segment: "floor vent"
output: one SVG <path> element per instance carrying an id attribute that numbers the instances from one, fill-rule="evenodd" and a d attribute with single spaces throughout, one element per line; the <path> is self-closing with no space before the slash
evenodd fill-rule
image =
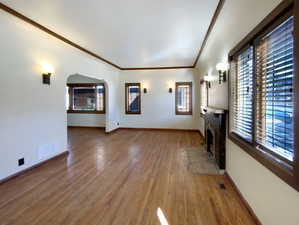
<path id="1" fill-rule="evenodd" d="M 226 189 L 225 185 L 223 184 L 219 184 L 220 189 Z"/>

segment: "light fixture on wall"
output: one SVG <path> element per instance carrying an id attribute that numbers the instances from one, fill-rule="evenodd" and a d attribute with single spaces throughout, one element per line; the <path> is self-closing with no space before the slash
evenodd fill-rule
<path id="1" fill-rule="evenodd" d="M 229 67 L 228 63 L 226 63 L 220 62 L 222 63 L 218 63 L 216 66 L 216 68 L 219 74 L 219 84 L 223 83 L 221 82 L 226 82 L 227 71 Z"/>
<path id="2" fill-rule="evenodd" d="M 144 95 L 145 94 L 149 91 L 148 90 L 147 82 L 143 82 L 142 85 Z"/>
<path id="3" fill-rule="evenodd" d="M 46 84 L 50 85 L 50 78 L 51 76 L 54 72 L 54 70 L 52 66 L 47 62 L 42 62 L 41 64 L 42 70 L 43 80 L 43 84 Z"/>
<path id="4" fill-rule="evenodd" d="M 206 82 L 207 87 L 210 88 L 211 88 L 211 83 L 214 79 L 214 77 L 210 75 L 209 76 L 208 74 L 204 76 L 203 82 Z"/>
<path id="5" fill-rule="evenodd" d="M 167 85 L 168 87 L 168 91 L 170 94 L 174 92 L 173 91 L 174 83 L 176 82 L 172 81 L 168 81 Z"/>

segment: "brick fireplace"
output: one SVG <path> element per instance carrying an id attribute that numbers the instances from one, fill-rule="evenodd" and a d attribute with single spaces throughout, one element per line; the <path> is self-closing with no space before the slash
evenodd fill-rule
<path id="1" fill-rule="evenodd" d="M 224 170 L 225 168 L 225 150 L 226 128 L 226 110 L 211 108 L 206 108 L 205 110 L 204 108 L 205 132 L 205 150 L 211 153 L 217 164 L 220 170 Z"/>

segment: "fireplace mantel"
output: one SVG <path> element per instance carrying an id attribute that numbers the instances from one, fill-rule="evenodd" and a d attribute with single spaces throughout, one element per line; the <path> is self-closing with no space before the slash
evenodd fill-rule
<path id="1" fill-rule="evenodd" d="M 225 109 L 220 108 L 208 107 L 202 107 L 202 112 L 203 110 L 204 114 L 208 113 L 221 114 L 226 114 L 227 112 L 227 110 Z"/>

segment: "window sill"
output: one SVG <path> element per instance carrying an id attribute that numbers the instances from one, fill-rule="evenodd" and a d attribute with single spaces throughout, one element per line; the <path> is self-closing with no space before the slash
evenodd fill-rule
<path id="1" fill-rule="evenodd" d="M 125 112 L 126 115 L 140 115 L 142 113 L 140 112 Z"/>
<path id="2" fill-rule="evenodd" d="M 67 110 L 67 113 L 74 114 L 105 114 L 105 111 L 92 111 L 78 110 Z"/>
<path id="3" fill-rule="evenodd" d="M 249 143 L 244 140 L 237 135 L 233 133 L 229 133 L 228 138 L 230 140 L 239 147 L 264 166 L 275 174 L 285 182 L 291 186 L 298 191 L 299 191 L 299 187 L 296 183 L 295 177 L 294 174 L 294 168 L 290 165 L 281 161 L 281 160 L 277 158 L 273 155 L 269 153 L 265 152 L 254 147 Z"/>
<path id="4" fill-rule="evenodd" d="M 192 112 L 176 112 L 176 115 L 191 115 L 192 117 Z"/>

